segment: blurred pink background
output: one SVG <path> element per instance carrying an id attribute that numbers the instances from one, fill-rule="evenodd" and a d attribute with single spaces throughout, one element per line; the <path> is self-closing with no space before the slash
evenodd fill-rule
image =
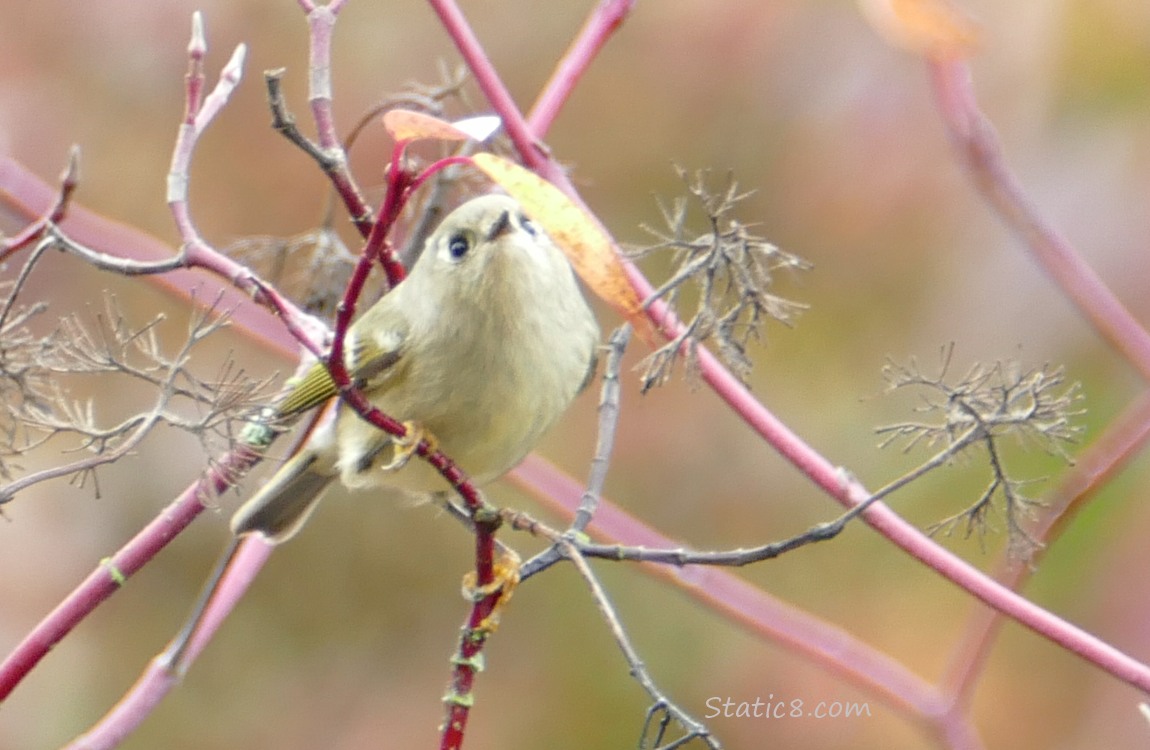
<path id="1" fill-rule="evenodd" d="M 850 3 L 681 0 L 640 3 L 577 88 L 547 140 L 590 204 L 622 243 L 648 242 L 639 224 L 659 222 L 655 198 L 683 193 L 671 164 L 733 174 L 753 194 L 740 211 L 768 240 L 815 263 L 812 272 L 779 278 L 776 292 L 810 306 L 792 330 L 774 325 L 754 350 L 753 388 L 765 404 L 825 455 L 877 488 L 927 456 L 877 449 L 873 427 L 910 417 L 910 399 L 881 398 L 883 361 L 917 356 L 929 372 L 942 346 L 954 341 L 956 374 L 976 360 L 1063 364 L 1085 392 L 1087 444 L 1144 386 L 1132 370 L 1096 337 L 973 191 L 946 141 L 920 61 L 878 39 Z M 203 236 L 220 247 L 251 234 L 291 235 L 313 228 L 322 219 L 326 184 L 313 164 L 269 129 L 261 71 L 283 66 L 288 100 L 306 132 L 306 23 L 295 2 L 106 0 L 92 5 L 49 0 L 0 6 L 0 150 L 52 181 L 75 143 L 82 148 L 80 203 L 174 244 L 163 186 L 182 101 L 190 13 L 204 11 L 212 79 L 237 42 L 249 44 L 245 81 L 200 145 L 191 174 L 191 206 Z M 199 663 L 124 748 L 435 747 L 451 651 L 465 612 L 457 588 L 470 559 L 468 536 L 436 512 L 333 493 L 303 534 L 279 552 Z M 961 4 L 984 27 L 975 86 L 1028 193 L 1141 320 L 1150 320 L 1150 210 L 1150 6 L 1139 0 Z M 758 441 L 709 391 L 677 381 L 641 398 L 630 376 L 608 495 L 631 512 L 696 548 L 732 548 L 781 539 L 837 514 L 839 508 Z M 599 563 L 600 572 L 652 674 L 673 700 L 702 718 L 708 698 L 870 702 L 869 719 L 710 720 L 725 747 L 913 749 L 940 745 L 891 708 L 787 650 L 760 641 L 634 567 Z M 559 569 L 521 588 L 489 648 L 466 747 L 633 747 L 647 706 L 575 574 Z M 231 493 L 50 654 L 0 711 L 0 748 L 56 747 L 102 715 L 179 626 L 227 535 L 226 520 L 242 496 Z M 5 507 L 0 532 L 0 649 L 6 651 L 81 579 L 199 474 L 204 460 L 194 439 L 162 430 L 130 460 L 100 473 L 101 498 L 60 481 L 36 487 Z M 936 680 L 976 603 L 860 525 L 838 539 L 739 572 L 749 580 L 886 651 L 927 679 Z M 1006 626 L 976 695 L 973 715 L 987 747 L 1144 747 L 1150 728 L 1135 709 L 1139 694 L 1017 626 Z M 1148 461 L 1142 455 L 1101 493 L 1045 558 L 1026 595 L 1139 659 L 1150 658 L 1146 561 Z M 335 31 L 335 109 L 344 131 L 370 106 L 411 80 L 437 81 L 437 62 L 459 60 L 425 3 L 350 1 Z M 462 2 L 494 62 L 525 110 L 594 3 Z M 38 270 L 28 293 L 53 303 L 49 316 L 99 312 L 107 289 L 138 324 L 167 309 L 171 345 L 185 332 L 186 309 L 151 286 L 95 273 L 70 258 L 53 257 Z M 982 490 L 986 467 L 977 459 L 938 472 L 895 496 L 890 504 L 922 527 L 959 510 Z M 597 392 L 584 395 L 539 451 L 581 477 L 593 446 Z M 253 374 L 290 373 L 291 364 L 225 333 L 206 347 L 204 373 L 232 350 Z M 377 127 L 358 147 L 353 162 L 360 183 L 378 195 L 389 143 Z M 148 396 L 115 382 L 76 384 L 97 397 L 97 414 L 113 421 Z M 1062 464 L 1034 450 L 1011 455 L 1018 475 L 1053 477 L 1030 492 L 1055 487 Z M 992 567 L 1002 547 L 1001 528 L 985 540 L 941 540 L 978 566 Z M 495 486 L 496 502 L 539 510 L 509 487 Z M 58 459 L 50 450 L 28 459 L 28 470 Z M 656 262 L 643 266 L 657 283 L 666 271 Z"/>

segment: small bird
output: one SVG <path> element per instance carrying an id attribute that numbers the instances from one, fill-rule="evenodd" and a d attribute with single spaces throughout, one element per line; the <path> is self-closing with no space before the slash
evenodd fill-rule
<path id="1" fill-rule="evenodd" d="M 600 335 L 598 324 L 583 296 L 567 258 L 513 198 L 498 194 L 471 199 L 448 215 L 429 238 L 408 277 L 366 311 L 347 331 L 345 363 L 351 378 L 377 409 L 409 426 L 408 436 L 396 438 L 378 429 L 342 403 L 337 403 L 304 444 L 236 513 L 231 524 L 235 535 L 258 531 L 277 543 L 292 537 L 306 521 L 324 491 L 337 476 L 351 489 L 387 486 L 420 493 L 447 490 L 447 484 L 426 461 L 407 461 L 420 438 L 427 438 L 480 486 L 508 472 L 530 451 L 593 376 Z M 323 363 L 316 363 L 287 394 L 275 410 L 276 418 L 290 418 L 332 399 L 338 391 Z"/>

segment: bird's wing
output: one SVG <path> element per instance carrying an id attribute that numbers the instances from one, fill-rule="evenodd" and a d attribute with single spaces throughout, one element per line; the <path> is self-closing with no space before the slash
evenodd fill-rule
<path id="1" fill-rule="evenodd" d="M 394 372 L 395 365 L 402 359 L 407 333 L 407 327 L 404 319 L 398 316 L 392 321 L 380 320 L 378 315 L 372 322 L 375 329 L 367 335 L 360 335 L 355 326 L 348 334 L 346 343 L 349 374 L 356 385 L 362 388 L 376 388 Z M 337 394 L 338 390 L 323 362 L 317 362 L 308 371 L 279 405 L 277 410 L 280 417 L 292 417 L 323 403 Z"/>

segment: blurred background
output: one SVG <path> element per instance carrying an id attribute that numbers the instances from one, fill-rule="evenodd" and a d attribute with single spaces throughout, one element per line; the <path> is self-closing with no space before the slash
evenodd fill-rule
<path id="1" fill-rule="evenodd" d="M 956 375 L 976 361 L 1063 365 L 1083 386 L 1087 445 L 1145 385 L 1099 340 L 980 200 L 955 160 L 935 111 L 922 63 L 878 39 L 849 2 L 678 1 L 639 4 L 569 100 L 547 140 L 600 217 L 622 243 L 648 243 L 640 224 L 658 224 L 657 200 L 685 192 L 672 166 L 712 170 L 716 185 L 730 172 L 751 195 L 738 214 L 770 241 L 814 263 L 811 272 L 780 276 L 774 291 L 810 307 L 792 329 L 772 324 L 753 352 L 752 387 L 765 404 L 826 456 L 877 488 L 927 457 L 878 448 L 874 427 L 912 417 L 913 399 L 883 397 L 882 364 L 917 357 L 929 373 L 952 341 Z M 203 140 L 192 165 L 191 206 L 201 234 L 220 248 L 257 235 L 289 236 L 314 229 L 323 219 L 327 187 L 315 166 L 269 128 L 261 71 L 284 66 L 288 99 L 306 132 L 306 19 L 288 0 L 105 0 L 97 5 L 47 0 L 0 5 L 0 149 L 51 182 L 75 143 L 83 149 L 79 202 L 108 217 L 176 243 L 163 192 L 171 145 L 181 113 L 190 13 L 204 11 L 212 79 L 238 42 L 250 46 L 244 82 Z M 458 582 L 470 565 L 469 537 L 435 510 L 333 493 L 301 536 L 280 549 L 202 659 L 124 748 L 435 747 L 452 649 L 465 613 Z M 977 90 L 1029 195 L 1141 320 L 1150 320 L 1150 210 L 1150 6 L 1140 0 L 964 1 L 984 34 L 973 66 Z M 643 397 L 629 376 L 608 495 L 644 521 L 695 548 L 732 548 L 781 539 L 837 514 L 839 508 L 770 451 L 707 390 L 676 381 Z M 675 701 L 701 718 L 709 698 L 870 702 L 865 719 L 715 719 L 708 724 L 729 748 L 932 748 L 936 741 L 895 710 L 785 648 L 760 640 L 632 565 L 596 565 L 652 675 Z M 646 706 L 576 574 L 559 568 L 521 588 L 489 648 L 466 747 L 634 747 Z M 103 714 L 177 629 L 227 537 L 227 519 L 243 495 L 230 493 L 51 653 L 0 710 L 0 748 L 56 747 Z M 5 507 L 0 534 L 0 650 L 7 651 L 80 580 L 199 475 L 206 459 L 193 437 L 160 430 L 129 459 L 98 474 L 100 494 L 59 481 L 39 486 Z M 840 538 L 737 573 L 762 588 L 882 649 L 930 681 L 945 671 L 964 624 L 979 605 L 860 524 Z M 1136 712 L 1137 692 L 1010 623 L 994 648 L 971 710 L 987 747 L 1144 747 L 1150 728 Z M 1150 659 L 1147 460 L 1141 455 L 1101 493 L 1044 559 L 1025 594 L 1139 659 Z M 334 37 L 335 112 L 345 131 L 370 107 L 413 80 L 432 83 L 459 58 L 424 2 L 350 0 Z M 522 107 L 527 108 L 594 3 L 462 2 L 462 7 Z M 161 332 L 174 349 L 186 332 L 188 307 L 151 284 L 101 275 L 62 255 L 40 265 L 25 294 L 52 304 L 41 327 L 70 312 L 92 319 L 109 293 L 138 325 L 165 311 Z M 930 475 L 892 498 L 894 508 L 922 527 L 974 501 L 987 479 L 985 461 L 976 457 Z M 591 388 L 539 451 L 581 478 L 593 446 L 597 392 Z M 204 345 L 205 375 L 230 355 L 258 377 L 291 372 L 291 361 L 225 332 Z M 112 421 L 148 402 L 150 393 L 110 379 L 74 383 L 76 397 L 94 396 L 97 417 Z M 359 182 L 378 198 L 390 144 L 376 127 L 365 133 L 352 158 Z M 1055 487 L 1065 465 L 1035 449 L 1010 454 L 1017 477 L 1051 477 L 1029 489 L 1036 495 Z M 977 566 L 992 569 L 1003 549 L 1002 519 L 983 542 L 958 536 L 941 541 Z M 547 515 L 502 482 L 491 489 L 496 502 Z M 51 445 L 24 463 L 29 471 L 61 460 Z M 656 284 L 668 270 L 656 260 L 644 266 Z M 605 330 L 619 322 L 602 309 Z"/>

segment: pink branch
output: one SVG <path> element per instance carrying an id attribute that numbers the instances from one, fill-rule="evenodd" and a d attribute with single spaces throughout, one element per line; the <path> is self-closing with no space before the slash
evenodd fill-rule
<path id="1" fill-rule="evenodd" d="M 919 716 L 941 713 L 941 697 L 930 683 L 915 675 L 897 661 L 859 640 L 852 635 L 774 597 L 726 570 L 701 566 L 681 568 L 658 564 L 643 564 L 639 566 L 645 573 L 669 581 L 751 632 L 802 652 L 862 688 L 876 692 L 900 710 Z M 567 517 L 573 517 L 582 498 L 583 484 L 543 458 L 532 453 L 511 475 L 515 483 L 545 505 Z M 675 548 L 678 544 L 604 497 L 587 531 L 603 542 L 655 549 Z"/>
<path id="2" fill-rule="evenodd" d="M 74 145 L 70 151 L 68 161 L 60 179 L 60 187 L 54 202 L 40 219 L 31 223 L 15 235 L 0 242 L 0 264 L 13 254 L 30 245 L 44 234 L 50 225 L 57 224 L 64 219 L 73 194 L 77 186 L 78 174 L 79 148 Z"/>
<path id="3" fill-rule="evenodd" d="M 300 5 L 307 14 L 309 29 L 309 102 L 317 132 L 318 144 L 311 144 L 297 131 L 283 101 L 279 81 L 283 71 L 272 71 L 265 74 L 273 112 L 273 126 L 317 160 L 343 202 L 357 228 L 365 238 L 370 233 L 373 222 L 370 209 L 349 171 L 346 151 L 337 134 L 332 104 L 331 59 L 332 36 L 337 16 L 343 5 L 343 0 L 335 0 L 325 5 L 317 6 L 309 0 L 301 0 Z"/>
<path id="4" fill-rule="evenodd" d="M 875 504 L 862 515 L 868 524 L 897 546 L 993 608 L 1123 680 L 1143 690 L 1150 691 L 1150 667 L 1036 605 L 1003 586 L 934 543 L 884 505 Z M 845 482 L 842 472 L 790 430 L 749 393 L 727 369 L 705 348 L 700 346 L 700 370 L 705 381 L 776 450 L 831 496 L 849 508 L 865 500 L 870 494 L 856 481 Z M 525 164 L 564 191 L 593 218 L 559 164 L 534 145 L 539 134 L 524 131 L 527 125 L 455 4 L 449 0 L 430 0 L 485 93 L 504 122 Z M 657 302 L 648 308 L 652 320 L 668 338 L 676 335 L 683 327 L 666 305 Z M 633 264 L 626 264 L 632 284 L 642 299 L 648 297 L 654 289 Z M 1140 343 L 1146 336 L 1135 323 L 1130 330 L 1123 329 L 1120 343 L 1135 335 Z M 1144 361 L 1150 374 L 1150 342 L 1144 354 L 1138 345 L 1135 361 Z"/>
<path id="5" fill-rule="evenodd" d="M 586 21 L 579 34 L 560 61 L 530 112 L 526 122 L 528 131 L 541 136 L 549 130 L 559 111 L 595 57 L 633 9 L 636 0 L 602 0 Z"/>
<path id="6" fill-rule="evenodd" d="M 56 644 L 101 603 L 117 591 L 124 582 L 148 562 L 204 510 L 203 498 L 218 494 L 231 487 L 235 479 L 260 459 L 260 455 L 246 448 L 240 448 L 224 456 L 205 477 L 188 488 L 150 523 L 114 555 L 101 563 L 60 605 L 41 621 L 0 665 L 0 701 L 4 698 L 47 653 Z"/>
<path id="7" fill-rule="evenodd" d="M 503 121 L 503 126 L 519 153 L 527 160 L 527 153 L 542 155 L 535 136 L 488 58 L 479 41 L 454 0 L 429 0 L 429 4 L 438 15 L 445 29 L 451 37 L 475 78 L 478 85 Z"/>
<path id="8" fill-rule="evenodd" d="M 973 88 L 969 66 L 959 59 L 932 60 L 929 69 L 940 112 L 956 148 L 970 170 L 978 189 L 1004 220 L 1021 238 L 1037 262 L 1054 280 L 1103 338 L 1123 354 L 1146 378 L 1150 378 L 1150 333 L 1129 312 L 1064 236 L 1047 223 L 1026 195 L 1018 180 L 1007 167 L 1000 143 L 992 125 L 979 108 Z"/>
<path id="9" fill-rule="evenodd" d="M 230 281 L 232 285 L 269 305 L 265 292 L 267 288 L 250 269 L 215 250 L 200 236 L 192 218 L 188 195 L 190 165 L 200 136 L 221 111 L 240 82 L 247 49 L 242 44 L 237 47 L 222 70 L 217 84 L 209 95 L 201 100 L 203 83 L 203 59 L 206 49 L 201 16 L 198 11 L 193 14 L 192 34 L 188 49 L 189 67 L 186 81 L 185 114 L 176 136 L 167 184 L 167 198 L 177 230 L 183 242 L 182 249 L 184 264 L 189 267 L 204 269 Z M 275 300 L 274 310 L 289 321 L 289 330 L 309 332 L 308 348 L 315 349 L 321 347 L 326 329 L 322 324 L 287 300 L 281 298 Z"/>
<path id="10" fill-rule="evenodd" d="M 203 62 L 207 49 L 206 38 L 204 32 L 202 15 L 198 10 L 192 13 L 192 30 L 186 52 L 189 60 L 189 68 L 185 81 L 186 86 L 185 109 L 183 124 L 189 126 L 194 126 L 196 116 L 200 109 L 202 102 L 202 92 L 204 83 Z"/>
<path id="11" fill-rule="evenodd" d="M 252 535 L 243 539 L 229 569 L 233 573 L 221 581 L 196 631 L 183 653 L 179 671 L 173 670 L 166 651 L 153 659 L 137 681 L 121 700 L 91 730 L 76 738 L 66 746 L 65 750 L 113 750 L 151 714 L 159 703 L 179 682 L 183 672 L 192 663 L 212 637 L 222 622 L 246 592 L 254 578 L 270 556 L 273 545 L 259 535 Z"/>
<path id="12" fill-rule="evenodd" d="M 1086 502 L 1150 442 L 1150 393 L 1146 393 L 1109 425 L 1104 433 L 1081 455 L 1077 456 L 1074 468 L 1057 489 L 1044 499 L 1046 510 L 1042 524 L 1030 532 L 1034 538 L 1047 544 L 1036 555 L 1045 554 L 1051 541 L 1057 538 L 1059 532 Z M 969 620 L 960 643 L 953 651 L 949 670 L 942 680 L 947 692 L 968 700 L 976 686 L 976 678 L 982 671 L 1002 622 L 1001 614 L 995 610 L 985 609 L 976 612 Z M 1001 564 L 994 577 L 1004 586 L 1018 591 L 1030 577 L 1037 559 L 1029 565 L 1008 559 Z"/>
<path id="13" fill-rule="evenodd" d="M 309 102 L 317 129 L 317 137 L 320 146 L 328 156 L 342 160 L 346 160 L 335 126 L 332 104 L 331 65 L 331 39 L 339 4 L 306 7 L 309 27 Z"/>
<path id="14" fill-rule="evenodd" d="M 167 199 L 175 218 L 178 230 L 185 240 L 198 237 L 191 220 L 187 204 L 188 190 L 188 168 L 199 136 L 221 110 L 240 81 L 246 50 L 244 45 L 238 45 L 225 67 L 215 88 L 207 98 L 202 98 L 204 80 L 203 63 L 206 47 L 201 14 L 197 11 L 193 14 L 191 40 L 188 47 L 189 69 L 186 78 L 185 112 L 174 147 L 168 179 Z"/>

